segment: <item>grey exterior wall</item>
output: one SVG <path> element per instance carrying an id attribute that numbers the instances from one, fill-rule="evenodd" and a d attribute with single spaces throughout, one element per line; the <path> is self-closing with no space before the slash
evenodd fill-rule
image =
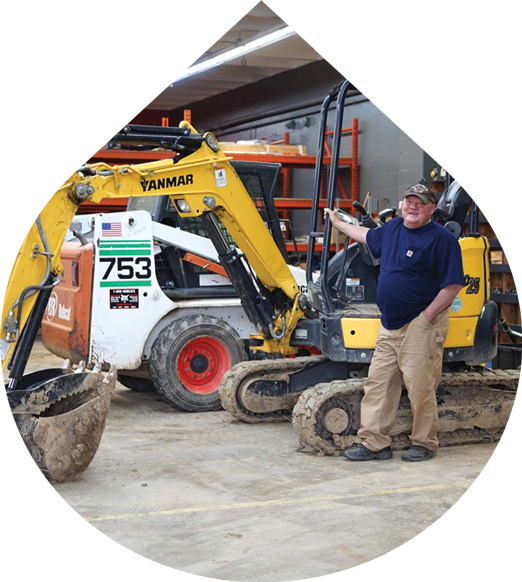
<path id="1" fill-rule="evenodd" d="M 363 66 L 395 64 L 401 60 L 407 64 L 451 64 L 486 52 L 521 43 L 522 1 L 499 0 L 449 19 L 417 21 L 404 27 L 399 34 L 340 55 L 293 70 L 191 105 L 193 119 L 198 129 L 212 129 L 222 141 L 263 138 L 273 141 L 283 138 L 284 131 L 290 132 L 290 143 L 306 145 L 309 153 L 316 154 L 320 104 L 330 89 Z M 415 182 L 422 176 L 428 178 L 431 168 L 441 165 L 444 148 L 445 114 L 434 97 L 416 93 L 404 94 L 373 94 L 347 99 L 343 126 L 349 126 L 353 117 L 359 118 L 360 135 L 359 146 L 360 182 L 359 197 L 364 198 L 366 192 L 371 190 L 375 209 L 398 203 L 406 186 Z M 463 67 L 475 76 L 483 93 L 483 118 L 482 155 L 488 159 L 500 156 L 522 154 L 522 67 L 517 67 L 522 57 L 515 55 L 492 61 Z M 473 99 L 469 96 L 454 103 L 454 148 L 472 150 Z M 312 169 L 292 171 L 292 196 L 308 198 L 312 195 L 313 173 Z M 292 217 L 297 236 L 308 232 L 308 212 L 294 211 Z M 341 155 L 351 155 L 350 138 L 344 136 Z M 350 183 L 347 171 L 341 174 L 348 188 Z M 173 111 L 171 118 L 182 116 L 182 111 Z M 330 111 L 329 124 L 333 124 L 334 113 Z"/>

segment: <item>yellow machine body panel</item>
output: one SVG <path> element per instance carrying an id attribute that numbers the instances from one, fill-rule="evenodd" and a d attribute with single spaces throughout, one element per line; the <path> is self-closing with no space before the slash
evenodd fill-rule
<path id="1" fill-rule="evenodd" d="M 458 297 L 462 303 L 462 305 L 457 301 L 452 305 L 451 317 L 461 317 L 478 316 L 482 310 L 484 303 L 490 298 L 489 281 L 489 243 L 487 238 L 482 236 L 477 237 L 469 236 L 459 240 L 462 251 L 464 271 L 466 283 L 463 289 L 459 292 Z"/>
<path id="2" fill-rule="evenodd" d="M 445 348 L 468 347 L 473 346 L 478 319 L 485 302 L 489 299 L 489 242 L 484 236 L 462 238 L 459 242 L 462 250 L 464 271 L 466 284 L 455 299 L 450 308 L 450 328 L 444 346 Z M 351 349 L 374 349 L 380 325 L 380 319 L 374 318 L 343 318 L 341 322 L 345 347 Z"/>
<path id="3" fill-rule="evenodd" d="M 380 326 L 380 319 L 343 318 L 341 322 L 343 333 L 345 347 L 351 349 L 373 349 L 375 346 Z M 469 347 L 473 345 L 477 323 L 477 317 L 452 317 L 450 314 L 450 325 L 448 334 L 443 347 L 449 348 L 462 347 Z"/>

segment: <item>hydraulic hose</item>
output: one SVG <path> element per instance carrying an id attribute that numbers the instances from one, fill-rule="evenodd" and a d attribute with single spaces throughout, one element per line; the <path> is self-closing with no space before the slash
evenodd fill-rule
<path id="1" fill-rule="evenodd" d="M 21 314 L 23 301 L 33 295 L 38 291 L 44 290 L 49 287 L 47 285 L 51 271 L 51 258 L 52 256 L 48 243 L 41 221 L 40 215 L 37 216 L 36 222 L 37 228 L 44 247 L 44 252 L 40 252 L 46 257 L 46 270 L 41 282 L 37 285 L 29 286 L 24 289 L 19 297 L 10 308 L 8 316 L 13 318 L 14 314 L 14 310 L 18 305 L 17 323 L 14 331 L 18 331 L 21 319 Z"/>

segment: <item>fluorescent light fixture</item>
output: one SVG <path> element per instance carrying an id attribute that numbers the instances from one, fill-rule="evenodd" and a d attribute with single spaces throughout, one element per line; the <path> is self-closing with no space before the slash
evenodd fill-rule
<path id="1" fill-rule="evenodd" d="M 113 99 L 112 101 L 108 101 L 102 105 L 98 105 L 87 111 L 87 115 L 98 115 L 116 107 L 120 107 L 123 105 L 127 105 L 128 101 L 121 101 L 118 99 Z"/>
<path id="2" fill-rule="evenodd" d="M 156 81 L 156 85 L 171 85 L 189 77 L 208 70 L 280 41 L 284 39 L 339 17 L 350 12 L 381 1 L 382 0 L 347 0 L 346 2 L 342 2 L 288 25 L 263 35 L 253 40 L 181 70 Z"/>

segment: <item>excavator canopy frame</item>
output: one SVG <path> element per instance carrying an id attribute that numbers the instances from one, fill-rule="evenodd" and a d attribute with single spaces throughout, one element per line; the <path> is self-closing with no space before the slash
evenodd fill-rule
<path id="1" fill-rule="evenodd" d="M 335 86 L 326 97 L 322 104 L 317 151 L 310 229 L 306 267 L 306 276 L 309 286 L 312 281 L 315 242 L 318 237 L 325 237 L 321 254 L 321 290 L 325 308 L 329 312 L 333 311 L 332 300 L 327 284 L 330 241 L 332 233 L 332 225 L 330 220 L 326 220 L 324 232 L 318 232 L 319 204 L 321 193 L 321 180 L 324 152 L 324 142 L 328 112 L 333 101 L 336 100 L 336 109 L 330 172 L 328 180 L 327 201 L 328 208 L 334 208 L 336 184 L 340 153 L 344 111 L 346 98 L 349 91 L 371 92 L 375 91 L 398 92 L 402 91 L 430 93 L 439 99 L 446 113 L 446 187 L 450 185 L 452 179 L 453 137 L 453 117 L 452 102 L 473 93 L 474 103 L 473 157 L 472 198 L 469 222 L 469 236 L 477 236 L 479 225 L 479 189 L 480 161 L 482 126 L 482 95 L 476 80 L 467 72 L 459 68 L 433 65 L 419 65 L 409 66 L 399 63 L 398 65 L 385 67 L 366 67 L 353 73 L 342 83 Z"/>

